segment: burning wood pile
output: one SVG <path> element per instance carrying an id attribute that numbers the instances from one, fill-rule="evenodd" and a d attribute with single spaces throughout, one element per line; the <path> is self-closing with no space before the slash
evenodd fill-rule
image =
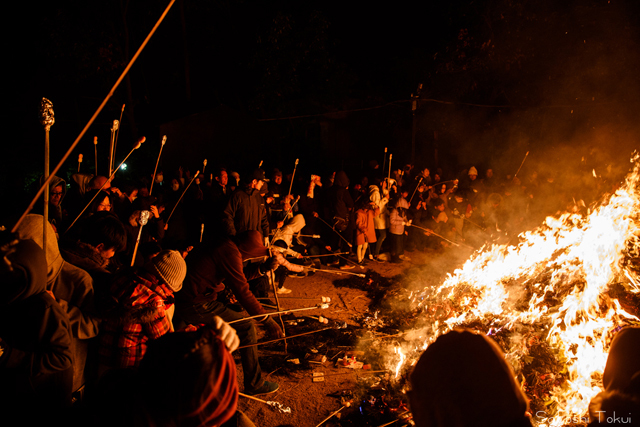
<path id="1" fill-rule="evenodd" d="M 640 156 L 632 158 L 633 169 L 615 193 L 608 195 L 586 215 L 567 213 L 557 218 L 548 217 L 538 229 L 521 234 L 517 245 L 495 245 L 478 252 L 441 284 L 422 282 L 419 291 L 397 290 L 382 301 L 388 307 L 402 307 L 383 311 L 363 320 L 372 330 L 389 329 L 400 333 L 391 340 L 382 338 L 367 341 L 366 346 L 377 350 L 385 368 L 393 371 L 395 380 L 400 387 L 406 382 L 406 377 L 424 349 L 439 336 L 455 328 L 470 328 L 490 335 L 499 343 L 530 400 L 532 421 L 539 426 L 579 425 L 587 413 L 589 401 L 601 390 L 602 376 L 612 335 L 622 327 L 640 322 Z"/>

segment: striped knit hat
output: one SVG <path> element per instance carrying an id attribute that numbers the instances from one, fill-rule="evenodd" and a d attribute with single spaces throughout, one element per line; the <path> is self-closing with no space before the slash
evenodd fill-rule
<path id="1" fill-rule="evenodd" d="M 162 280 L 175 292 L 179 291 L 182 287 L 186 274 L 187 269 L 186 264 L 180 252 L 173 250 L 163 250 L 151 260 L 152 268 L 153 272 L 157 273 Z"/>

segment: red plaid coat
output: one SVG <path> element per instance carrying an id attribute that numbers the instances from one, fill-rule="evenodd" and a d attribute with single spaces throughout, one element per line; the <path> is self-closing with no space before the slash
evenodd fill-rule
<path id="1" fill-rule="evenodd" d="M 120 368 L 137 367 L 142 359 L 146 350 L 148 341 L 173 331 L 173 326 L 166 312 L 173 303 L 173 292 L 166 283 L 161 282 L 153 275 L 141 269 L 135 269 L 123 274 L 114 281 L 110 288 L 111 295 L 117 303 L 111 311 L 111 315 L 106 318 L 101 325 L 99 354 L 101 363 L 109 367 Z"/>

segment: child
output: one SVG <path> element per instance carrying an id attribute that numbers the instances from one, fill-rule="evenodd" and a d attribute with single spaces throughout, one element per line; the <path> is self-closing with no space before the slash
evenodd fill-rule
<path id="1" fill-rule="evenodd" d="M 390 226 L 389 230 L 390 236 L 392 261 L 396 262 L 400 262 L 403 260 L 409 261 L 411 259 L 404 255 L 404 235 L 408 234 L 405 230 L 405 223 L 411 224 L 407 219 L 405 210 L 409 208 L 409 203 L 402 197 L 396 201 L 395 206 L 391 211 L 390 218 Z"/>
<path id="2" fill-rule="evenodd" d="M 364 259 L 369 243 L 376 243 L 376 237 L 374 225 L 374 217 L 380 213 L 380 208 L 373 205 L 367 198 L 360 198 L 359 207 L 356 213 L 356 233 L 357 255 L 357 260 L 359 264 L 363 263 Z"/>

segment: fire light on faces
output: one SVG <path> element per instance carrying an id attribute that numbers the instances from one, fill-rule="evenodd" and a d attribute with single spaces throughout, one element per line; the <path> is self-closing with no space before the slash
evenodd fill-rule
<path id="1" fill-rule="evenodd" d="M 405 362 L 416 363 L 412 358 L 441 335 L 457 327 L 484 327 L 483 331 L 491 334 L 509 331 L 508 339 L 503 342 L 506 358 L 513 366 L 519 380 L 524 381 L 523 367 L 531 362 L 530 347 L 535 340 L 544 340 L 564 369 L 546 376 L 554 380 L 548 396 L 537 396 L 555 415 L 545 421 L 531 419 L 540 426 L 560 426 L 587 415 L 589 402 L 601 389 L 601 380 L 611 339 L 618 328 L 640 320 L 623 309 L 618 300 L 609 295 L 611 284 L 621 285 L 629 293 L 640 293 L 640 277 L 624 264 L 625 255 L 637 257 L 640 251 L 640 154 L 632 157 L 633 170 L 627 176 L 623 185 L 586 216 L 568 212 L 557 218 L 548 217 L 538 229 L 521 234 L 518 246 L 495 245 L 476 254 L 437 287 L 412 293 L 411 298 L 416 308 L 421 308 L 431 323 L 419 334 L 422 338 L 406 336 L 405 352 L 396 344 L 394 357 L 396 378 Z"/>

